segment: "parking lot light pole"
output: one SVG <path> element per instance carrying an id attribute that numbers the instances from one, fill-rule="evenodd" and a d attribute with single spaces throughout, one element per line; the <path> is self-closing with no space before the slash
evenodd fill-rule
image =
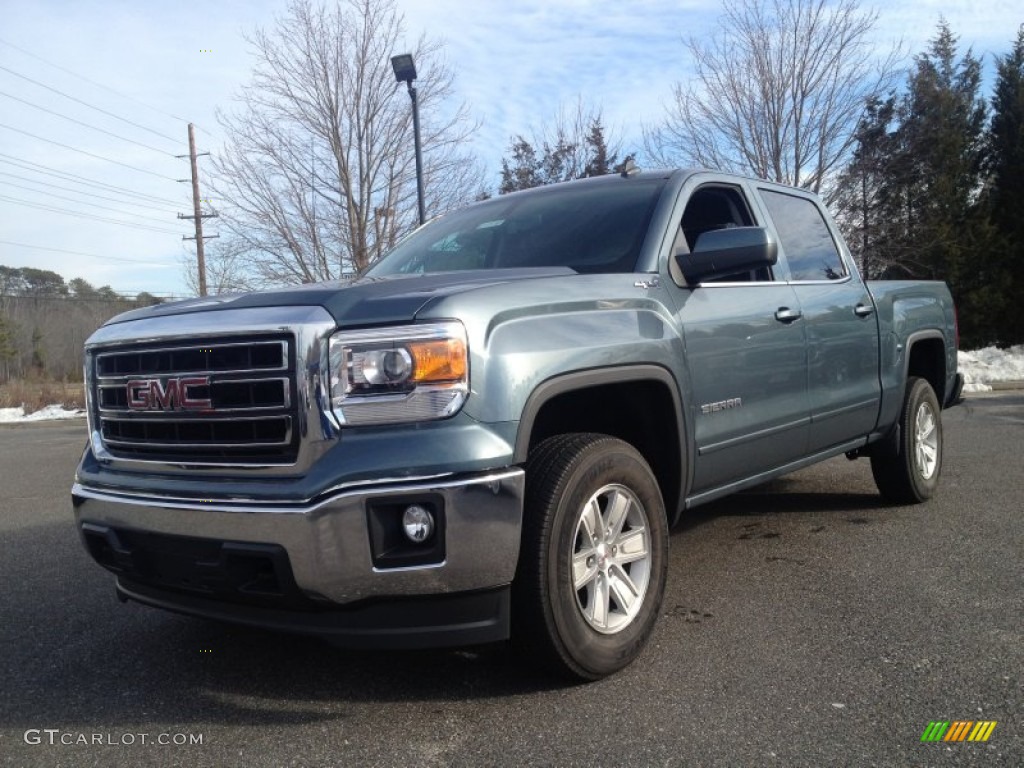
<path id="1" fill-rule="evenodd" d="M 425 213 L 420 132 L 417 93 L 413 83 L 417 76 L 412 54 L 402 54 L 391 57 L 391 61 L 397 82 L 405 82 L 411 99 L 413 120 L 418 213 L 418 221 L 421 226 L 425 221 Z"/>

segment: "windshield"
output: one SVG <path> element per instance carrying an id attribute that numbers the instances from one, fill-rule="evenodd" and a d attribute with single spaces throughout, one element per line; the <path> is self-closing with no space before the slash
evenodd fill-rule
<path id="1" fill-rule="evenodd" d="M 366 273 L 373 276 L 467 270 L 536 267 L 568 267 L 578 272 L 603 273 L 633 272 L 656 203 L 666 181 L 659 179 L 627 179 L 590 184 L 571 184 L 539 189 L 523 194 L 501 197 L 448 214 L 420 229 L 399 244 Z"/>

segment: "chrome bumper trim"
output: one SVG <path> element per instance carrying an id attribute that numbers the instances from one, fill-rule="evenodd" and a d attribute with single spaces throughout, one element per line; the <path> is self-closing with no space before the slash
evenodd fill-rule
<path id="1" fill-rule="evenodd" d="M 512 582 L 518 558 L 525 478 L 522 468 L 511 469 L 447 481 L 368 487 L 342 492 L 309 505 L 254 506 L 214 500 L 207 502 L 174 502 L 106 493 L 75 484 L 72 492 L 78 528 L 85 522 L 140 531 L 242 542 L 278 544 L 287 551 L 296 584 L 305 592 L 342 604 L 368 598 L 454 593 L 503 586 Z M 420 494 L 436 494 L 443 497 L 446 523 L 446 556 L 443 564 L 419 568 L 373 569 L 366 511 L 368 501 Z"/>

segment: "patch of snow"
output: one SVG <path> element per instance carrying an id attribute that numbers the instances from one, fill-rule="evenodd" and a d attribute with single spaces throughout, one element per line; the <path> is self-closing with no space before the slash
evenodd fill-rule
<path id="1" fill-rule="evenodd" d="M 62 419 L 80 418 L 85 415 L 84 410 L 78 409 L 69 410 L 58 404 L 52 404 L 30 414 L 26 415 L 23 407 L 9 408 L 0 408 L 0 423 L 20 423 Z"/>
<path id="2" fill-rule="evenodd" d="M 1024 381 L 1024 345 L 1019 345 L 1006 349 L 999 349 L 995 347 L 988 347 L 973 351 L 959 351 L 958 356 L 958 368 L 965 378 L 964 392 L 983 392 L 992 390 L 992 383 L 1007 381 Z"/>
<path id="3" fill-rule="evenodd" d="M 11 422 L 22 419 L 24 415 L 24 409 L 20 407 L 18 408 L 0 408 L 0 423 L 5 422 Z"/>

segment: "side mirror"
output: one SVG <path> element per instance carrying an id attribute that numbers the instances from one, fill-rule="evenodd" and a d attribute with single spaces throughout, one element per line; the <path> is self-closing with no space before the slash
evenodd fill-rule
<path id="1" fill-rule="evenodd" d="M 691 253 L 674 253 L 673 257 L 689 285 L 695 285 L 705 280 L 734 273 L 774 266 L 777 262 L 777 246 L 768 230 L 761 227 L 738 227 L 706 231 L 699 236 Z"/>

